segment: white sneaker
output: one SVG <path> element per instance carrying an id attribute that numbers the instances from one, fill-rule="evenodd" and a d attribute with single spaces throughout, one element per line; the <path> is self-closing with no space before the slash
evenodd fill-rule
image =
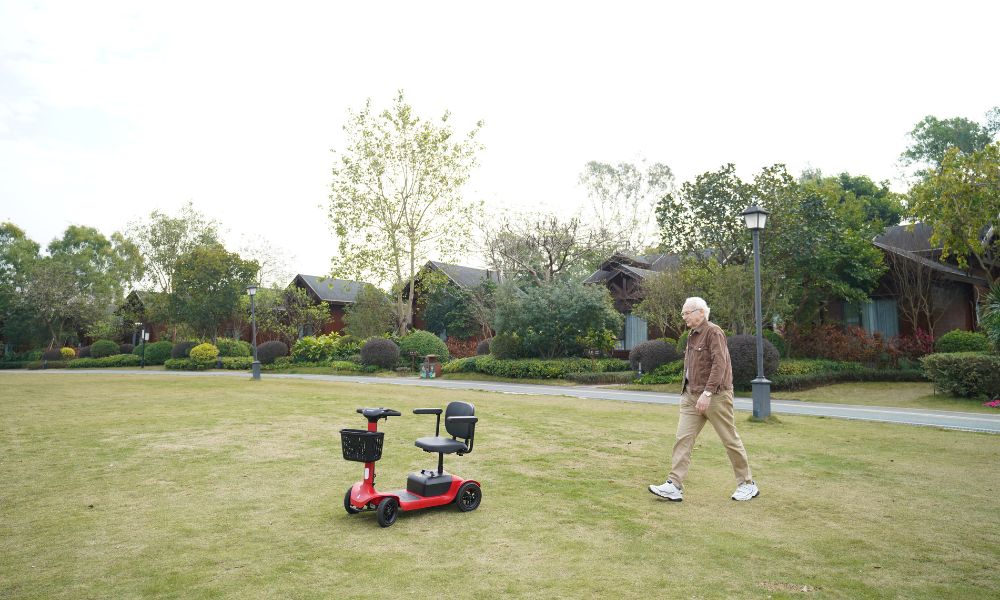
<path id="1" fill-rule="evenodd" d="M 649 491 L 654 494 L 670 501 L 679 502 L 683 500 L 683 491 L 675 486 L 673 482 L 668 479 L 665 483 L 659 486 L 651 485 L 649 487 Z"/>
<path id="2" fill-rule="evenodd" d="M 731 497 L 734 501 L 748 501 L 758 496 L 759 494 L 759 490 L 754 481 L 747 483 L 741 483 L 737 488 Z"/>

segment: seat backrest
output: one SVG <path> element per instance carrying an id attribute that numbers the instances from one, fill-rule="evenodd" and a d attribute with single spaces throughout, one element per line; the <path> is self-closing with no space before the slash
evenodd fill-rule
<path id="1" fill-rule="evenodd" d="M 474 416 L 475 410 L 473 404 L 460 401 L 456 401 L 448 404 L 446 408 L 445 415 L 446 431 L 451 435 L 457 438 L 468 439 L 472 437 L 475 425 L 472 423 L 449 423 L 446 419 L 450 416 Z"/>

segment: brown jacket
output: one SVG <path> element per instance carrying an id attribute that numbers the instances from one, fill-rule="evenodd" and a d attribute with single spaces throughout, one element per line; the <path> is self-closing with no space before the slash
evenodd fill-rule
<path id="1" fill-rule="evenodd" d="M 721 390 L 733 390 L 732 367 L 725 334 L 719 326 L 706 320 L 697 328 L 691 330 L 687 342 L 684 360 L 684 382 L 682 390 L 698 396 L 707 389 L 710 393 L 717 393 Z"/>

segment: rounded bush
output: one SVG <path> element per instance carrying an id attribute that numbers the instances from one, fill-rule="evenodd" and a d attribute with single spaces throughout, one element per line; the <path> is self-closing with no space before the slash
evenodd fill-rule
<path id="1" fill-rule="evenodd" d="M 486 355 L 490 354 L 490 348 L 491 340 L 486 339 L 479 342 L 476 348 L 476 355 Z"/>
<path id="2" fill-rule="evenodd" d="M 91 348 L 88 344 L 87 346 L 82 346 L 79 350 L 78 354 L 78 358 L 91 358 L 91 354 L 90 352 Z"/>
<path id="3" fill-rule="evenodd" d="M 226 357 L 248 357 L 252 356 L 252 348 L 251 344 L 245 341 L 231 338 L 218 338 L 216 342 L 216 346 L 219 352 L 219 356 Z"/>
<path id="4" fill-rule="evenodd" d="M 501 359 L 515 359 L 520 358 L 523 354 L 523 348 L 521 339 L 515 334 L 498 334 L 492 340 L 490 346 L 490 353 L 495 357 Z"/>
<path id="5" fill-rule="evenodd" d="M 415 352 L 420 359 L 431 354 L 436 355 L 443 361 L 447 359 L 450 355 L 446 343 L 433 333 L 424 330 L 414 329 L 400 340 L 399 347 L 400 356 L 408 357 L 410 352 Z"/>
<path id="6" fill-rule="evenodd" d="M 361 349 L 361 364 L 367 365 L 371 365 L 386 369 L 390 369 L 395 367 L 399 360 L 400 354 L 400 348 L 393 341 L 382 338 L 372 338 L 365 343 Z"/>
<path id="7" fill-rule="evenodd" d="M 162 365 L 167 360 L 171 358 L 172 349 L 174 345 L 169 341 L 165 340 L 151 343 L 146 343 L 144 349 L 142 344 L 137 345 L 133 351 L 134 355 L 145 357 L 145 364 L 150 365 Z"/>
<path id="8" fill-rule="evenodd" d="M 60 347 L 47 350 L 42 353 L 42 360 L 49 361 L 58 361 L 63 359 Z"/>
<path id="9" fill-rule="evenodd" d="M 174 344 L 171 351 L 170 358 L 175 359 L 188 358 L 190 355 L 190 350 L 199 344 L 199 342 L 193 341 L 184 341 Z"/>
<path id="10" fill-rule="evenodd" d="M 640 369 L 645 373 L 651 372 L 662 365 L 677 360 L 681 356 L 674 347 L 661 340 L 650 340 L 636 345 L 629 353 L 629 363 L 632 370 L 636 371 Z"/>
<path id="11" fill-rule="evenodd" d="M 191 349 L 189 355 L 191 359 L 200 362 L 214 362 L 219 355 L 220 351 L 216 346 L 210 343 L 202 343 Z"/>
<path id="12" fill-rule="evenodd" d="M 941 336 L 935 343 L 935 351 L 939 353 L 968 352 L 988 352 L 991 348 L 987 336 L 981 333 L 961 330 L 953 330 Z"/>
<path id="13" fill-rule="evenodd" d="M 261 364 L 270 364 L 280 357 L 284 357 L 288 355 L 288 349 L 287 345 L 280 341 L 268 341 L 257 346 L 257 358 Z"/>
<path id="14" fill-rule="evenodd" d="M 124 343 L 119 345 L 119 350 L 118 354 L 132 354 L 135 346 L 129 343 Z"/>
<path id="15" fill-rule="evenodd" d="M 61 360 L 71 360 L 76 358 L 76 352 L 73 348 L 69 347 L 64 347 L 60 349 Z"/>
<path id="16" fill-rule="evenodd" d="M 749 387 L 751 380 L 757 378 L 756 336 L 746 335 L 735 335 L 726 339 L 732 364 L 734 387 L 741 388 Z M 764 375 L 770 379 L 777 373 L 780 359 L 778 351 L 770 341 L 763 339 Z"/>
<path id="17" fill-rule="evenodd" d="M 98 340 L 91 345 L 90 352 L 91 357 L 96 358 L 101 358 L 114 355 L 119 353 L 119 344 L 109 340 Z"/>

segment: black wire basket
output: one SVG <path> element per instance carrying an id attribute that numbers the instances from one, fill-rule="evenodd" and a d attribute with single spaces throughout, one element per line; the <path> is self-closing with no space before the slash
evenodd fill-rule
<path id="1" fill-rule="evenodd" d="M 340 432 L 344 459 L 349 461 L 364 462 L 374 462 L 380 460 L 382 452 L 384 433 L 353 429 L 342 429 Z"/>

